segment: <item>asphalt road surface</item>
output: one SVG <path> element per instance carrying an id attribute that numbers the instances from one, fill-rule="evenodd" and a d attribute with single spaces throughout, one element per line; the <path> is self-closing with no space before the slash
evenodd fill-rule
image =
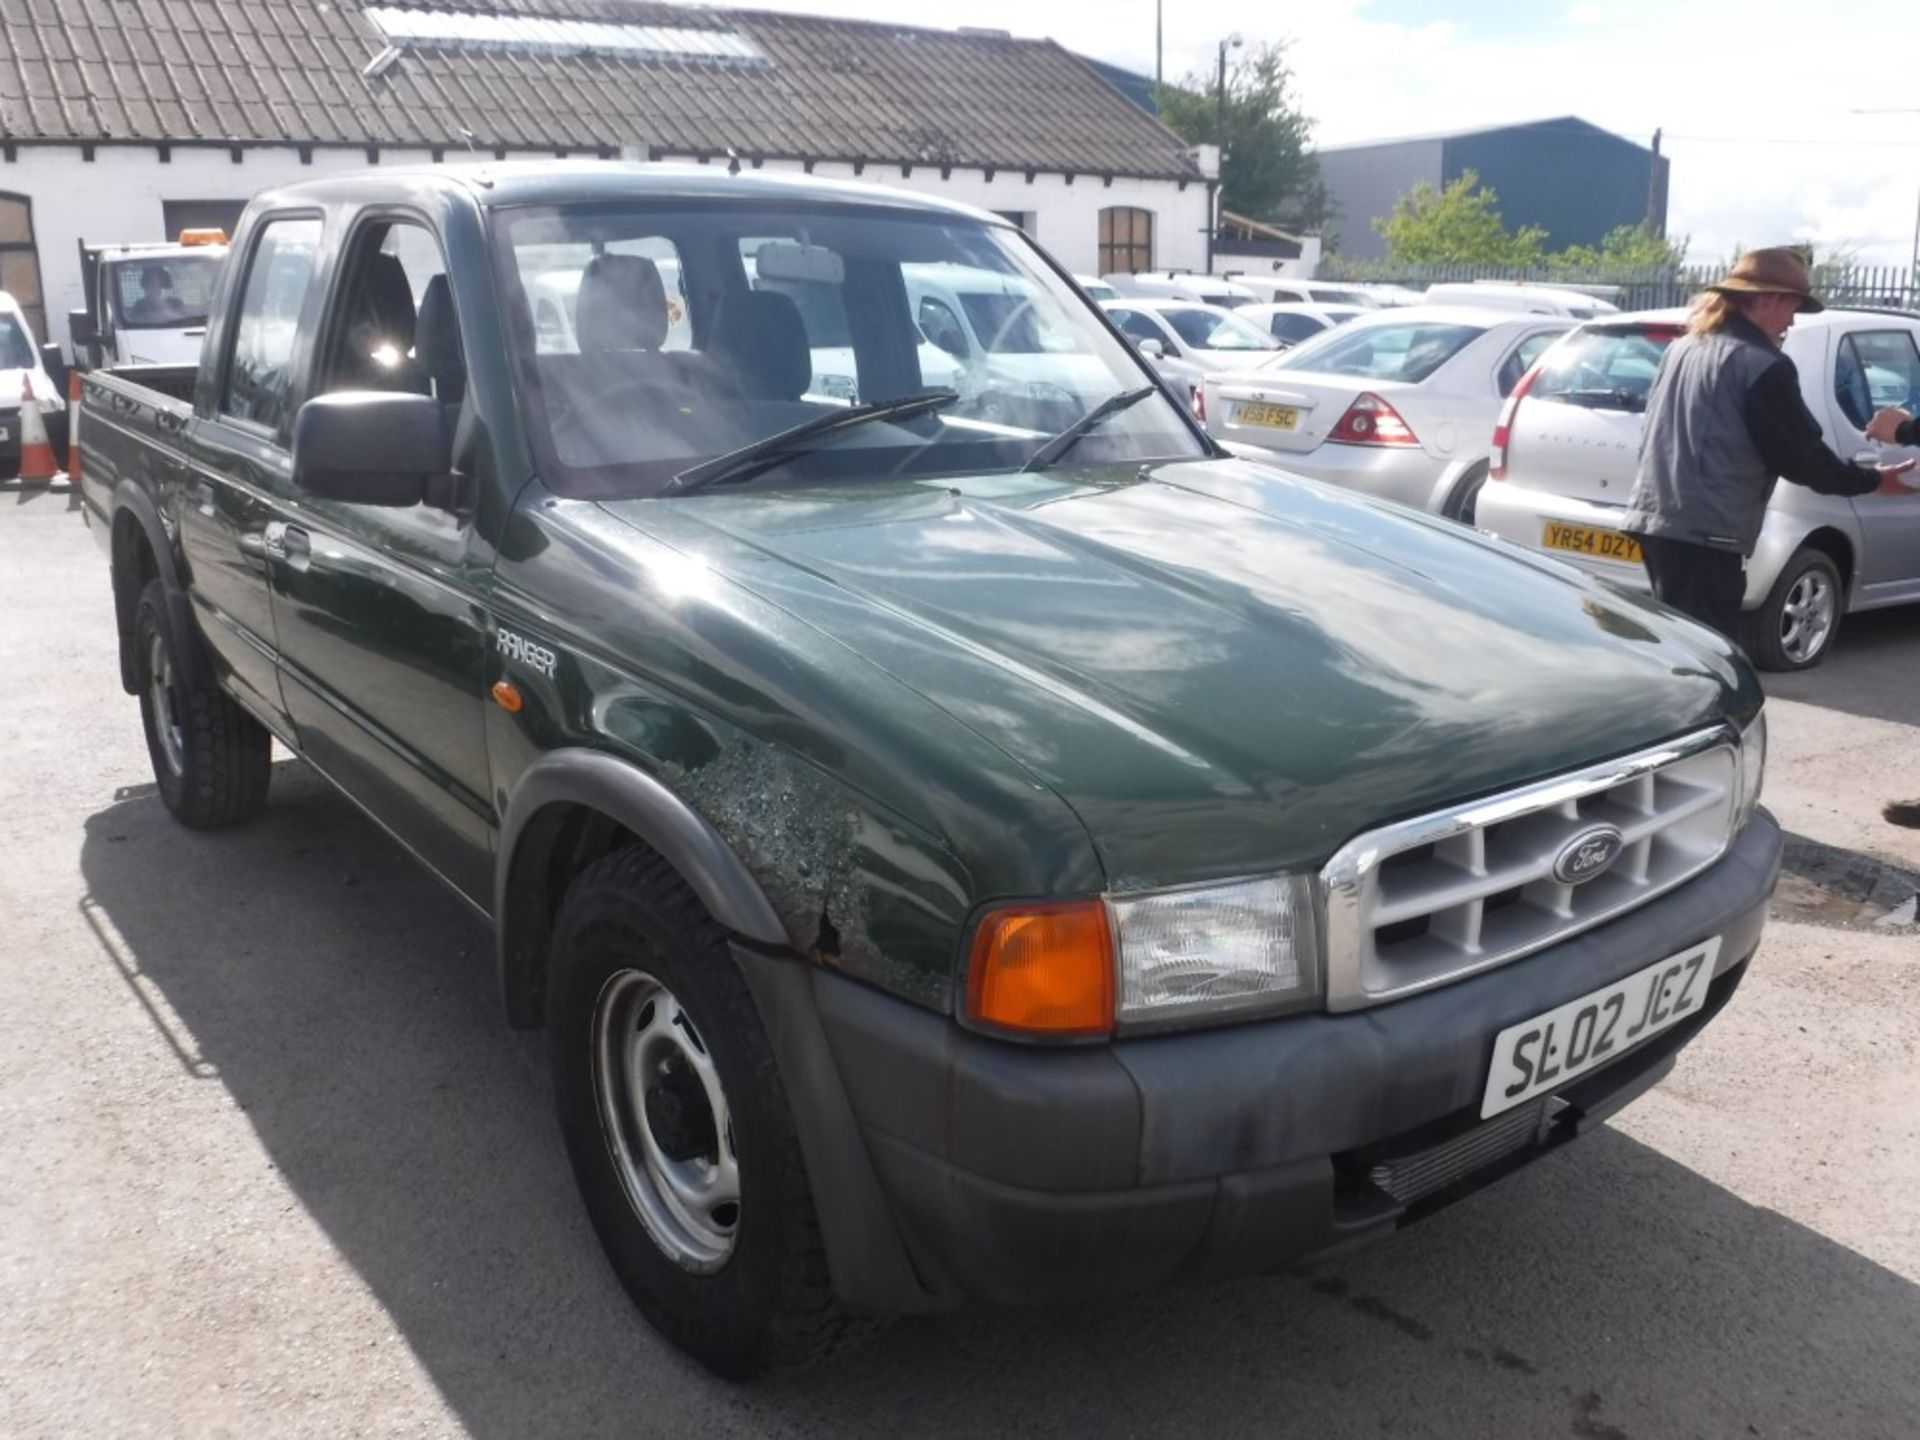
<path id="1" fill-rule="evenodd" d="M 1769 802 L 1796 838 L 1776 921 L 1741 994 L 1661 1087 L 1603 1131 L 1377 1247 L 1289 1275 L 1052 1312 L 975 1309 L 895 1326 L 831 1369 L 749 1389 L 717 1383 L 653 1336 L 609 1277 L 575 1195 L 551 1114 L 543 1049 L 500 1022 L 483 928 L 338 797 L 292 761 L 280 767 L 267 817 L 237 832 L 196 836 L 170 822 L 153 792 L 134 701 L 118 690 L 105 563 L 64 495 L 0 491 L 0 1318 L 0 1435 L 182 1436 L 997 1436 L 1913 1437 L 1920 1429 L 1920 937 L 1909 925 L 1920 838 L 1878 820 L 1882 798 L 1920 792 L 1920 611 L 1861 618 L 1825 669 L 1774 684 Z"/>

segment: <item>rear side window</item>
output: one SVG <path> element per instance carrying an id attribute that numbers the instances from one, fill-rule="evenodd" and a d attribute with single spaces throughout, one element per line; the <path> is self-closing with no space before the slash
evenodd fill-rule
<path id="1" fill-rule="evenodd" d="M 1592 331 L 1574 336 L 1554 351 L 1527 394 L 1529 399 L 1634 413 L 1644 412 L 1652 384 L 1666 349 L 1681 332 L 1676 328 Z"/>
<path id="2" fill-rule="evenodd" d="M 1863 430 L 1874 413 L 1889 406 L 1912 410 L 1920 393 L 1920 355 L 1910 331 L 1875 331 L 1843 336 L 1836 357 L 1834 386 L 1837 401 L 1854 427 Z"/>
<path id="3" fill-rule="evenodd" d="M 1503 397 L 1509 395 L 1525 373 L 1560 337 L 1560 332 L 1551 331 L 1525 337 L 1504 361 L 1497 376 L 1498 391 Z"/>
<path id="4" fill-rule="evenodd" d="M 223 414 L 276 431 L 285 417 L 298 324 L 311 287 L 322 229 L 319 219 L 292 219 L 266 223 L 253 250 L 234 337 L 232 356 L 220 409 Z"/>
<path id="5" fill-rule="evenodd" d="M 1270 329 L 1275 336 L 1290 343 L 1297 343 L 1319 333 L 1327 327 L 1318 319 L 1310 315 L 1299 313 L 1274 313 L 1269 317 Z"/>
<path id="6" fill-rule="evenodd" d="M 1259 326 L 1241 317 L 1229 314 L 1215 314 L 1201 309 L 1168 309 L 1160 312 L 1163 320 L 1171 325 L 1188 345 L 1198 349 L 1221 350 L 1265 350 L 1274 348 L 1272 337 Z"/>
<path id="7" fill-rule="evenodd" d="M 1485 333 L 1483 328 L 1471 325 L 1423 322 L 1370 325 L 1364 328 L 1342 327 L 1280 359 L 1270 368 L 1303 370 L 1381 380 L 1422 382 L 1473 340 Z"/>

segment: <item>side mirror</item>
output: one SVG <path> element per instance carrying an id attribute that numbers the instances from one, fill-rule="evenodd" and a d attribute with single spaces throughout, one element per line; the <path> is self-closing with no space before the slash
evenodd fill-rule
<path id="1" fill-rule="evenodd" d="M 1137 348 L 1142 355 L 1151 360 L 1162 360 L 1166 358 L 1166 351 L 1162 341 L 1152 338 L 1146 338 L 1136 341 Z"/>
<path id="2" fill-rule="evenodd" d="M 99 338 L 97 329 L 89 312 L 85 310 L 69 311 L 69 328 L 71 341 L 77 353 L 79 349 L 96 344 Z"/>
<path id="3" fill-rule="evenodd" d="M 292 466 L 294 483 L 308 494 L 349 503 L 401 508 L 420 504 L 442 490 L 451 465 L 451 438 L 442 405 L 429 397 L 407 393 L 347 391 L 317 397 L 300 407 L 293 430 Z"/>
<path id="4" fill-rule="evenodd" d="M 57 395 L 64 397 L 68 394 L 69 368 L 65 358 L 57 343 L 48 342 L 39 347 L 43 367 L 55 384 Z"/>

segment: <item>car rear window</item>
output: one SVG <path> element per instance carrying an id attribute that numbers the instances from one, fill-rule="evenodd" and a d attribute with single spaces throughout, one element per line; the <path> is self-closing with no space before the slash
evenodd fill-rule
<path id="1" fill-rule="evenodd" d="M 1457 323 L 1409 322 L 1360 327 L 1345 326 L 1307 342 L 1274 363 L 1273 370 L 1290 369 L 1412 383 L 1422 382 L 1473 340 L 1485 333 L 1484 327 Z"/>
<path id="2" fill-rule="evenodd" d="M 1573 336 L 1547 355 L 1542 369 L 1528 392 L 1528 398 L 1591 408 L 1639 413 L 1645 410 L 1650 389 L 1667 346 L 1682 332 L 1676 327 L 1590 331 Z"/>

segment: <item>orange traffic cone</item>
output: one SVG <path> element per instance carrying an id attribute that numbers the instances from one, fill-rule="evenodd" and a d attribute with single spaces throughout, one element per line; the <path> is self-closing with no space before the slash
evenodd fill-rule
<path id="1" fill-rule="evenodd" d="M 20 455 L 19 480 L 23 483 L 49 483 L 60 471 L 34 394 L 30 376 L 24 376 L 20 408 Z"/>

